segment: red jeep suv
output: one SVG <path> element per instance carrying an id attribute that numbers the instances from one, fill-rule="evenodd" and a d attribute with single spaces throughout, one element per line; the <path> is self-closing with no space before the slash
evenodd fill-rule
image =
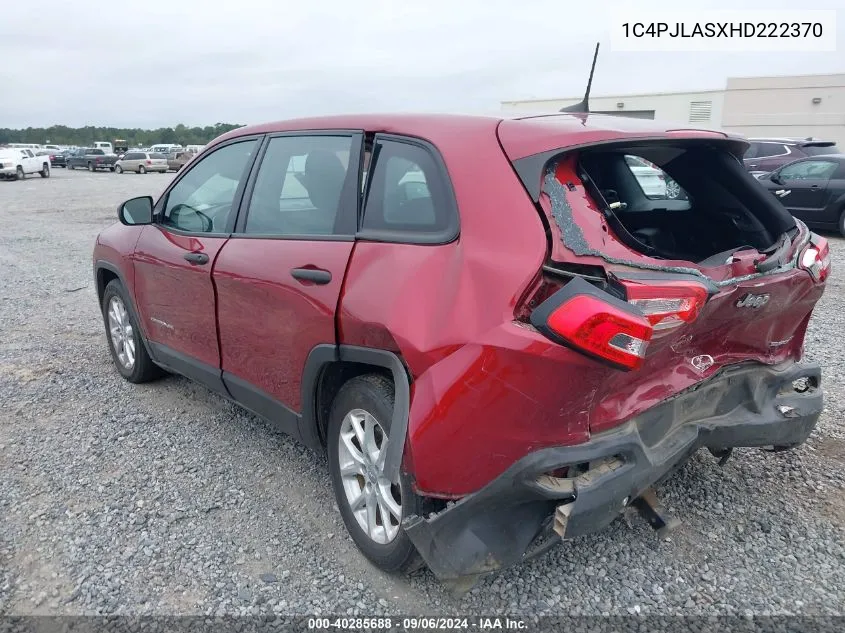
<path id="1" fill-rule="evenodd" d="M 744 140 L 717 132 L 656 127 L 654 123 L 581 113 L 517 118 L 426 115 L 356 116 L 305 119 L 241 128 L 217 138 L 177 176 L 159 199 L 133 198 L 118 208 L 119 222 L 98 235 L 92 261 L 110 348 L 117 370 L 130 382 L 150 381 L 165 370 L 183 374 L 273 423 L 316 450 L 327 449 L 331 479 L 344 522 L 362 553 L 385 570 L 408 569 L 423 560 L 442 580 L 460 584 L 543 552 L 549 545 L 606 527 L 626 506 L 653 497 L 651 487 L 702 447 L 725 459 L 736 446 L 792 448 L 808 438 L 822 409 L 819 366 L 802 362 L 804 332 L 830 272 L 829 244 L 793 218 L 743 167 Z M 646 196 L 626 157 L 646 159 L 683 188 L 682 200 Z"/>

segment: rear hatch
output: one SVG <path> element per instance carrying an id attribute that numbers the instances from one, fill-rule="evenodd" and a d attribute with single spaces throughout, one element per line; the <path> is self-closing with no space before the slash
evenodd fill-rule
<path id="1" fill-rule="evenodd" d="M 830 269 L 828 243 L 797 222 L 742 168 L 743 142 L 710 133 L 692 133 L 668 138 L 629 138 L 569 149 L 559 147 L 511 160 L 545 222 L 549 240 L 548 258 L 537 286 L 531 322 L 552 339 L 586 354 L 608 368 L 588 387 L 595 390 L 590 418 L 591 432 L 608 429 L 730 366 L 741 363 L 779 364 L 801 360 L 805 330 Z M 667 186 L 661 194 L 632 169 L 643 161 L 660 171 Z"/>
<path id="2" fill-rule="evenodd" d="M 155 166 L 160 168 L 168 166 L 168 162 L 167 157 L 163 154 L 156 153 L 152 153 L 146 163 L 151 166 Z"/>

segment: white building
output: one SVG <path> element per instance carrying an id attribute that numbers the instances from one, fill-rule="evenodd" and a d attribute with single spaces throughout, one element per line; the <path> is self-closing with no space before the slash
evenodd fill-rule
<path id="1" fill-rule="evenodd" d="M 774 77 L 728 78 L 725 89 L 694 92 L 674 92 L 590 97 L 590 111 L 639 118 L 653 119 L 688 126 L 718 128 L 752 137 L 811 137 L 838 142 L 840 147 L 845 146 L 845 74 L 829 74 Z M 556 99 L 512 101 L 502 102 L 502 109 L 509 111 L 556 111 L 565 106 L 578 103 L 582 96 Z"/>

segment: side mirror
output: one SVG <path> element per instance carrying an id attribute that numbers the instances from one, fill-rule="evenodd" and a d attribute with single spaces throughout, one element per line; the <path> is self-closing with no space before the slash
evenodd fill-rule
<path id="1" fill-rule="evenodd" d="M 771 181 L 777 184 L 783 184 L 783 182 L 777 172 L 772 172 L 768 177 Z"/>
<path id="2" fill-rule="evenodd" d="M 143 196 L 128 200 L 121 205 L 118 210 L 118 217 L 121 223 L 128 226 L 145 225 L 152 224 L 153 218 L 153 199 L 149 196 Z"/>

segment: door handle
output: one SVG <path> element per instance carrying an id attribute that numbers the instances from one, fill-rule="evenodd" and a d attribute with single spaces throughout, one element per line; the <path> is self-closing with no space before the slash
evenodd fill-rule
<path id="1" fill-rule="evenodd" d="M 210 260 L 207 254 L 199 252 L 191 252 L 183 255 L 183 258 L 189 262 L 200 265 L 205 264 Z"/>
<path id="2" fill-rule="evenodd" d="M 319 285 L 328 284 L 332 278 L 330 271 L 317 268 L 295 268 L 290 271 L 292 276 L 296 279 L 303 282 L 308 282 Z"/>

